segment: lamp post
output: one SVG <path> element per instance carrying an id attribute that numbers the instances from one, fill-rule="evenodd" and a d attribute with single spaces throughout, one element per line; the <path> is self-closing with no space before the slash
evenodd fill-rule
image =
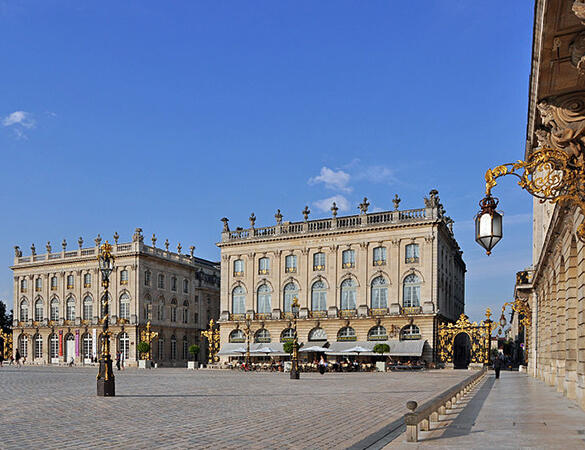
<path id="1" fill-rule="evenodd" d="M 292 363 L 290 375 L 290 379 L 299 379 L 300 375 L 298 367 L 298 347 L 297 320 L 300 310 L 300 306 L 296 297 L 294 297 L 291 307 L 291 311 L 293 316 L 293 344 Z"/>
<path id="2" fill-rule="evenodd" d="M 246 347 L 245 362 L 246 368 L 248 368 L 250 363 L 250 341 L 251 325 L 252 321 L 248 314 L 246 316 L 245 322 L 246 328 Z"/>
<path id="3" fill-rule="evenodd" d="M 115 396 L 115 379 L 112 367 L 112 361 L 110 353 L 109 340 L 109 293 L 108 295 L 109 279 L 114 267 L 114 258 L 111 253 L 112 247 L 107 241 L 100 247 L 98 257 L 99 267 L 102 277 L 102 285 L 104 288 L 104 293 L 102 297 L 102 310 L 103 317 L 102 322 L 103 326 L 102 333 L 102 349 L 99 362 L 99 369 L 97 377 L 97 396 Z"/>

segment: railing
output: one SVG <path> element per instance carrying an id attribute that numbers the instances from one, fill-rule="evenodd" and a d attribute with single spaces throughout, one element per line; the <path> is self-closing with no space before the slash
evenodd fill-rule
<path id="1" fill-rule="evenodd" d="M 339 312 L 339 317 L 345 318 L 346 317 L 353 317 L 357 316 L 357 310 L 355 309 L 341 309 Z"/>
<path id="2" fill-rule="evenodd" d="M 126 244 L 122 244 L 116 245 L 116 251 L 119 252 L 126 251 L 130 251 L 132 248 L 132 244 L 128 243 Z"/>
<path id="3" fill-rule="evenodd" d="M 338 219 L 337 223 L 337 227 L 340 228 L 356 227 L 361 225 L 361 217 L 359 216 L 350 216 L 352 217 L 347 217 Z"/>
<path id="4" fill-rule="evenodd" d="M 406 257 L 405 259 L 405 263 L 419 263 L 420 260 L 419 257 Z"/>
<path id="5" fill-rule="evenodd" d="M 331 229 L 331 225 L 332 221 L 329 219 L 327 220 L 321 220 L 308 222 L 308 231 L 316 231 L 327 230 Z"/>
<path id="6" fill-rule="evenodd" d="M 309 317 L 312 318 L 323 318 L 327 317 L 327 311 L 325 310 L 317 310 L 313 311 L 309 311 Z"/>
<path id="7" fill-rule="evenodd" d="M 432 422 L 436 423 L 439 422 L 439 415 L 445 415 L 447 409 L 452 409 L 456 403 L 476 385 L 486 373 L 486 369 L 485 368 L 470 377 L 425 403 L 419 407 L 416 401 L 409 401 L 406 405 L 411 412 L 405 413 L 404 418 L 406 429 L 407 442 L 418 442 L 418 437 L 419 427 L 421 431 L 430 431 Z"/>
<path id="8" fill-rule="evenodd" d="M 422 307 L 418 306 L 414 307 L 402 307 L 401 310 L 401 314 L 405 315 L 409 315 L 418 314 L 422 313 Z"/>
<path id="9" fill-rule="evenodd" d="M 388 314 L 388 308 L 371 308 L 370 310 L 370 314 L 373 316 L 382 316 Z"/>
<path id="10" fill-rule="evenodd" d="M 257 237 L 271 236 L 275 234 L 276 234 L 276 227 L 272 226 L 273 227 L 266 227 L 262 228 L 254 229 L 254 236 Z"/>
<path id="11" fill-rule="evenodd" d="M 95 248 L 90 248 L 92 249 L 85 249 L 81 250 L 81 256 L 87 256 L 94 255 L 95 253 Z"/>
<path id="12" fill-rule="evenodd" d="M 272 317 L 272 313 L 256 313 L 255 316 L 256 319 L 260 320 L 264 320 L 271 319 Z"/>

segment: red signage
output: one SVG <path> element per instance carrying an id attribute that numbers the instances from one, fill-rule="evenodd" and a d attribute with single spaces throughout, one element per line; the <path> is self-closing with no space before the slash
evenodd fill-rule
<path id="1" fill-rule="evenodd" d="M 60 357 L 63 356 L 63 332 L 61 329 L 59 332 L 59 355 Z"/>

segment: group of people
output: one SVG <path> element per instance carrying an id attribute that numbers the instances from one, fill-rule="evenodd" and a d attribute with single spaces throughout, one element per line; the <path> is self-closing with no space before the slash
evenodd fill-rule
<path id="1" fill-rule="evenodd" d="M 15 354 L 13 357 L 12 354 L 8 360 L 8 365 L 12 365 L 16 364 L 17 367 L 21 367 L 21 365 L 25 363 L 25 358 L 22 358 L 20 353 L 18 349 L 16 349 Z M 0 352 L 0 366 L 1 368 L 4 364 L 4 357 L 3 352 Z"/>

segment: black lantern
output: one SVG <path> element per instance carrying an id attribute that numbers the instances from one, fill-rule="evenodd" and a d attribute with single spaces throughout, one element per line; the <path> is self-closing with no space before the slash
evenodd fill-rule
<path id="1" fill-rule="evenodd" d="M 102 275 L 102 283 L 108 283 L 111 274 L 114 268 L 114 259 L 109 251 L 101 251 L 99 255 L 99 269 Z"/>
<path id="2" fill-rule="evenodd" d="M 477 243 L 486 249 L 487 255 L 490 255 L 492 249 L 501 239 L 503 235 L 502 219 L 502 215 L 496 211 L 499 200 L 488 195 L 479 202 L 481 210 L 475 217 L 475 239 Z"/>
<path id="3" fill-rule="evenodd" d="M 499 323 L 502 329 L 503 328 L 505 327 L 507 322 L 503 312 L 500 318 Z"/>

